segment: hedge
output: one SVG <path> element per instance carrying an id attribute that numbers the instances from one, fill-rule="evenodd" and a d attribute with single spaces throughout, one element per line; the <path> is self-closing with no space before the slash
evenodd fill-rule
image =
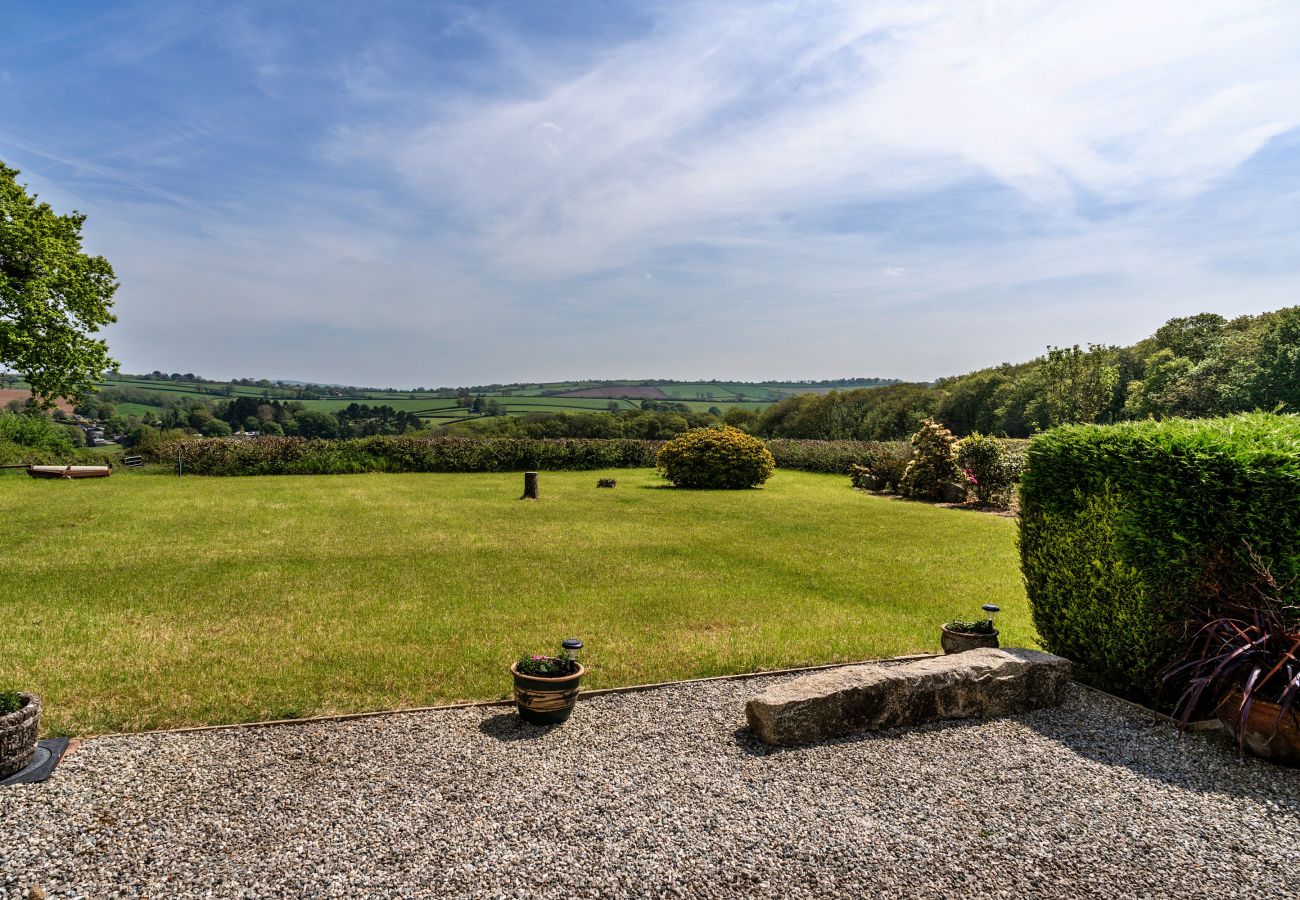
<path id="1" fill-rule="evenodd" d="M 901 455 L 904 460 L 910 453 L 910 446 L 907 441 L 889 442 L 839 440 L 832 441 L 812 440 L 777 439 L 768 441 L 767 445 L 774 458 L 778 468 L 837 474 L 849 474 L 854 465 L 873 468 L 884 459 L 894 459 Z"/>
<path id="2" fill-rule="evenodd" d="M 1226 596 L 1254 579 L 1253 553 L 1294 596 L 1296 575 L 1300 574 L 1300 417 L 1256 413 L 1214 420 L 1127 423 L 1117 426 L 1065 426 L 1032 439 L 1027 450 L 1027 466 L 1020 487 L 1020 555 L 1034 621 L 1046 649 L 1074 660 L 1079 677 L 1101 688 L 1150 703 L 1160 697 L 1160 672 L 1182 652 L 1186 623 L 1196 614 L 1212 610 L 1215 596 Z"/>
<path id="3" fill-rule="evenodd" d="M 187 471 L 197 475 L 339 474 L 367 472 L 478 472 L 653 467 L 662 442 L 627 439 L 542 439 L 377 436 L 357 439 L 321 440 L 290 437 L 264 437 L 253 440 L 192 438 L 163 441 L 140 450 L 150 461 L 174 464 L 179 454 Z M 847 473 L 853 464 L 869 464 L 902 444 L 850 441 L 775 440 L 767 443 L 779 468 L 826 473 Z"/>
<path id="4" fill-rule="evenodd" d="M 86 449 L 56 450 L 27 446 L 0 439 L 0 465 L 6 466 L 23 465 L 103 465 L 111 463 L 116 464 L 119 454 L 104 454 Z"/>
<path id="5" fill-rule="evenodd" d="M 587 470 L 609 468 L 654 466 L 655 453 L 662 442 L 633 440 L 476 438 L 383 436 L 354 439 L 321 440 L 292 437 L 265 437 L 252 440 L 226 439 L 186 439 L 159 442 L 148 449 L 146 456 L 155 462 L 174 463 L 179 456 L 187 472 L 198 475 L 345 474 L 367 472 L 493 472 L 535 470 Z"/>

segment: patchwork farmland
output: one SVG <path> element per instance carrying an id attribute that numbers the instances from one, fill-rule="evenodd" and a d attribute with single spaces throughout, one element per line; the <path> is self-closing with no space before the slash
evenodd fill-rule
<path id="1" fill-rule="evenodd" d="M 882 379 L 848 379 L 835 383 L 765 382 L 688 382 L 632 380 L 537 383 L 407 391 L 263 381 L 226 382 L 149 376 L 114 375 L 101 380 L 98 388 L 113 401 L 118 414 L 145 417 L 172 403 L 190 398 L 214 401 L 243 397 L 300 402 L 308 409 L 335 413 L 351 404 L 382 405 L 413 414 L 433 425 L 454 424 L 487 417 L 487 413 L 473 410 L 475 398 L 493 401 L 498 415 L 519 416 L 535 413 L 597 413 L 641 409 L 643 401 L 684 405 L 692 412 L 738 408 L 759 410 L 788 397 L 803 393 L 826 393 L 831 390 L 873 386 L 890 383 Z M 28 398 L 27 384 L 15 381 L 3 393 L 4 402 Z"/>

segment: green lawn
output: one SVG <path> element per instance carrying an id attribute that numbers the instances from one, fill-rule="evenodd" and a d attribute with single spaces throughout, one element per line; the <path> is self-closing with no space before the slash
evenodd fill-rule
<path id="1" fill-rule="evenodd" d="M 842 477 L 780 471 L 762 491 L 692 492 L 669 489 L 649 470 L 542 474 L 540 502 L 521 502 L 519 474 L 435 474 L 178 479 L 123 471 L 106 480 L 44 481 L 0 478 L 0 519 L 6 523 L 0 556 L 0 684 L 35 690 L 46 699 L 46 729 L 54 733 L 91 733 L 351 711 L 503 697 L 509 688 L 508 664 L 526 651 L 551 650 L 568 634 L 587 641 L 591 688 L 937 650 L 938 624 L 994 600 L 1004 606 L 1003 644 L 1032 644 L 1033 634 L 1017 566 L 1012 519 L 869 496 L 852 490 Z M 602 474 L 619 479 L 614 491 L 594 488 Z"/>

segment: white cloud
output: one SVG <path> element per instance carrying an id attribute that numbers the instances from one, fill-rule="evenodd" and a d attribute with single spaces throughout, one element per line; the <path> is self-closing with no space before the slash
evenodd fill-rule
<path id="1" fill-rule="evenodd" d="M 1097 2 L 913 3 L 871 4 L 829 2 L 787 5 L 691 5 L 642 40 L 615 48 L 582 75 L 545 86 L 539 96 L 475 104 L 457 115 L 416 128 L 382 128 L 367 148 L 434 202 L 450 204 L 475 236 L 486 263 L 523 276 L 560 277 L 625 265 L 677 242 L 729 240 L 735 221 L 763 226 L 781 212 L 817 210 L 829 204 L 935 191 L 979 176 L 992 178 L 1023 194 L 1044 216 L 1071 217 L 1081 189 L 1109 203 L 1162 204 L 1195 194 L 1258 150 L 1268 139 L 1300 124 L 1300 7 L 1277 3 Z"/>

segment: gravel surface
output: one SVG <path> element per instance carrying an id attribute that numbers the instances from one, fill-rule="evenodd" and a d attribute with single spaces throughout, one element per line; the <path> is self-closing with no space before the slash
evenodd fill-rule
<path id="1" fill-rule="evenodd" d="M 34 884 L 53 896 L 248 897 L 478 897 L 761 896 L 1040 897 L 1295 897 L 1300 895 L 1300 773 L 1237 757 L 1220 734 L 1178 736 L 1126 707 L 1071 685 L 1065 706 L 1012 718 L 898 730 L 797 749 L 769 750 L 744 731 L 743 702 L 775 679 L 755 678 L 588 698 L 564 727 L 545 729 L 522 725 L 506 707 L 395 715 L 345 723 L 87 740 L 47 784 L 0 789 L 0 897 L 27 899 Z"/>

